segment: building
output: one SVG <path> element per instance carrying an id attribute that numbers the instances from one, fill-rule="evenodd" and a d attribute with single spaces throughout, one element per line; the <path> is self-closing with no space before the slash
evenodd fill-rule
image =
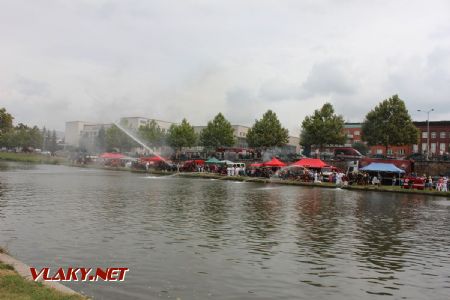
<path id="1" fill-rule="evenodd" d="M 427 153 L 428 134 L 427 121 L 418 122 L 414 122 L 414 124 L 420 131 L 419 143 L 414 145 L 394 146 L 389 146 L 387 152 L 383 145 L 371 146 L 369 149 L 369 154 L 379 154 L 400 157 L 409 155 L 413 153 Z M 430 135 L 429 144 L 430 150 L 429 148 L 430 155 L 443 155 L 450 152 L 450 121 L 429 121 L 429 128 Z M 346 146 L 351 146 L 353 143 L 362 141 L 361 136 L 362 132 L 361 128 L 363 123 L 346 123 L 344 126 L 344 131 L 347 137 Z"/>
<path id="2" fill-rule="evenodd" d="M 88 144 L 92 144 L 98 135 L 99 130 L 103 127 L 105 130 L 109 128 L 114 124 L 110 123 L 96 123 L 81 121 L 71 121 L 66 123 L 65 133 L 66 139 L 66 145 L 79 147 L 81 143 L 85 146 Z M 138 131 L 139 127 L 144 126 L 153 121 L 161 128 L 163 132 L 167 132 L 172 125 L 177 123 L 142 117 L 124 117 L 120 119 L 120 124 L 134 132 Z M 246 148 L 248 147 L 247 136 L 250 127 L 242 125 L 232 125 L 234 132 L 235 143 L 234 147 Z M 281 148 L 284 152 L 293 153 L 300 153 L 299 137 L 290 136 L 287 145 Z M 207 126 L 193 126 L 196 133 L 199 134 Z M 203 147 L 195 147 L 198 152 Z"/>
<path id="3" fill-rule="evenodd" d="M 344 132 L 346 136 L 347 140 L 346 141 L 345 146 L 350 147 L 355 143 L 360 142 L 362 142 L 361 135 L 362 130 L 361 132 L 362 123 L 345 123 L 344 126 Z"/>
<path id="4" fill-rule="evenodd" d="M 82 137 L 86 137 L 90 139 L 93 139 L 97 137 L 101 128 L 102 128 L 105 130 L 109 129 L 113 124 L 111 123 L 100 123 L 96 124 L 85 124 L 83 128 L 80 133 L 81 138 Z"/>
<path id="5" fill-rule="evenodd" d="M 370 146 L 368 152 L 369 155 L 377 155 L 375 154 L 389 156 L 401 157 L 412 154 L 414 148 L 410 145 L 398 146 L 388 146 L 387 152 L 385 145 L 376 145 L 374 146 Z M 347 138 L 346 142 L 344 146 L 351 147 L 355 143 L 359 142 L 361 143 L 363 142 L 362 137 L 362 123 L 344 123 L 344 132 Z"/>
<path id="6" fill-rule="evenodd" d="M 420 131 L 419 145 L 412 145 L 412 152 L 427 153 L 427 144 L 429 141 L 429 153 L 432 155 L 442 155 L 450 152 L 450 121 L 429 121 L 429 130 L 430 136 L 428 139 L 428 130 L 427 121 L 421 122 L 414 122 L 414 124 Z"/>
<path id="7" fill-rule="evenodd" d="M 65 145 L 68 146 L 78 147 L 83 146 L 88 149 L 94 151 L 95 140 L 101 128 L 105 128 L 103 129 L 106 130 L 112 126 L 112 123 L 93 123 L 82 121 L 72 121 L 66 122 L 65 131 Z"/>
<path id="8" fill-rule="evenodd" d="M 157 125 L 161 128 L 163 132 L 167 132 L 169 130 L 170 126 L 177 123 L 148 118 L 142 117 L 124 117 L 120 119 L 120 123 L 134 131 L 138 131 L 139 127 L 144 126 L 148 124 L 153 121 L 155 121 Z"/>
<path id="9" fill-rule="evenodd" d="M 83 131 L 85 125 L 90 125 L 93 123 L 89 123 L 84 121 L 70 121 L 65 123 L 65 143 L 66 145 L 78 147 L 79 145 L 80 140 L 81 136 L 81 132 Z"/>

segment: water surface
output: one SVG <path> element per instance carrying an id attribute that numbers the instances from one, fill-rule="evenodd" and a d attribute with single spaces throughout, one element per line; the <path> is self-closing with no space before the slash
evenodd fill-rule
<path id="1" fill-rule="evenodd" d="M 13 255 L 35 267 L 87 266 L 92 267 L 120 266 L 131 268 L 124 283 L 68 283 L 70 287 L 99 299 L 378 299 L 447 299 L 450 292 L 450 200 L 436 197 L 327 189 L 173 177 L 161 177 L 121 172 L 55 166 L 0 163 L 0 245 L 6 246 Z"/>

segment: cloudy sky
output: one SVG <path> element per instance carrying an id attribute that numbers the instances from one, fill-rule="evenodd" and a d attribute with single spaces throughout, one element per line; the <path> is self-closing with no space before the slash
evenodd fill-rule
<path id="1" fill-rule="evenodd" d="M 298 134 L 301 121 L 324 103 L 331 102 L 347 121 L 361 121 L 367 112 L 381 100 L 397 93 L 405 101 L 414 119 L 425 120 L 425 114 L 417 113 L 417 109 L 435 108 L 430 118 L 436 120 L 450 119 L 450 1 L 376 0 L 159 0 L 0 0 L 0 104 L 13 114 L 18 122 L 64 130 L 64 121 L 79 120 L 110 122 L 124 116 L 142 116 L 178 122 L 185 116 L 193 125 L 201 125 L 220 111 L 234 124 L 250 125 L 268 109 L 273 109 L 292 134 Z"/>

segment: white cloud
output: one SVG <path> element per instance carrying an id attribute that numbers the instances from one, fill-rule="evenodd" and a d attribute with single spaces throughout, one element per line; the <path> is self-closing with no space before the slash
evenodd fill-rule
<path id="1" fill-rule="evenodd" d="M 0 67 L 0 106 L 4 106 L 15 115 L 17 121 L 60 129 L 64 128 L 64 121 L 77 119 L 111 121 L 125 115 L 141 115 L 177 121 L 185 117 L 194 124 L 203 124 L 221 110 L 234 123 L 250 124 L 269 108 L 276 111 L 284 125 L 295 133 L 302 119 L 325 102 L 332 102 L 338 112 L 350 121 L 359 121 L 379 101 L 397 93 L 406 100 L 411 112 L 430 104 L 440 111 L 435 118 L 450 119 L 449 87 L 450 11 L 450 2 L 444 0 L 426 1 L 331 1 L 257 0 L 247 1 L 165 0 L 155 1 L 133 0 L 62 1 L 50 0 L 33 1 L 5 0 L 0 3 Z"/>

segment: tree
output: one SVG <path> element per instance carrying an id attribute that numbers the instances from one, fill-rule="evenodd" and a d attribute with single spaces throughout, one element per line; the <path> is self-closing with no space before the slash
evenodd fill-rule
<path id="1" fill-rule="evenodd" d="M 179 125 L 172 124 L 168 132 L 167 141 L 170 146 L 176 149 L 181 150 L 182 147 L 191 147 L 195 145 L 197 140 L 197 136 L 195 132 L 193 127 L 188 123 L 186 119 L 183 119 L 181 124 Z"/>
<path id="2" fill-rule="evenodd" d="M 314 145 L 318 147 L 321 151 L 325 145 L 336 144 L 345 144 L 344 124 L 344 120 L 342 116 L 335 114 L 333 106 L 329 103 L 325 103 L 320 110 L 315 110 L 313 115 L 305 118 L 302 123 L 302 132 L 300 136 L 300 144 L 306 147 Z"/>
<path id="3" fill-rule="evenodd" d="M 43 137 L 41 132 L 37 126 L 31 128 L 24 124 L 20 123 L 19 124 L 1 135 L 0 141 L 0 145 L 6 147 L 10 148 L 15 147 L 19 147 L 27 151 L 30 148 L 42 148 Z"/>
<path id="4" fill-rule="evenodd" d="M 137 143 L 133 141 L 130 137 L 119 128 L 117 126 L 113 125 L 106 131 L 106 145 L 107 150 L 111 151 L 117 149 L 120 151 L 127 151 L 131 150 L 132 147 L 137 147 L 138 145 Z"/>
<path id="5" fill-rule="evenodd" d="M 385 146 L 387 152 L 389 144 L 398 146 L 412 144 L 417 144 L 419 137 L 419 130 L 414 125 L 403 100 L 402 100 L 396 95 L 392 96 L 392 97 L 381 102 L 372 110 L 367 114 L 362 125 L 362 136 L 363 140 L 367 141 L 370 146 L 375 145 L 381 145 Z"/>
<path id="6" fill-rule="evenodd" d="M 57 139 L 56 132 L 57 131 L 53 130 L 50 140 L 49 145 L 49 150 L 53 155 L 56 152 L 57 148 Z"/>
<path id="7" fill-rule="evenodd" d="M 96 138 L 96 145 L 100 153 L 106 151 L 107 146 L 106 135 L 106 131 L 104 127 L 102 126 L 99 130 L 98 134 Z"/>
<path id="8" fill-rule="evenodd" d="M 285 145 L 288 141 L 288 130 L 282 127 L 280 122 L 277 117 L 277 116 L 272 110 L 268 110 L 263 116 L 261 120 L 255 120 L 254 124 L 247 134 L 247 140 L 250 147 L 262 147 L 266 148 Z"/>
<path id="9" fill-rule="evenodd" d="M 14 119 L 11 114 L 8 113 L 5 108 L 1 108 L 0 111 L 0 135 L 12 129 L 13 127 L 13 119 Z"/>
<path id="10" fill-rule="evenodd" d="M 354 142 L 356 143 L 353 143 L 352 147 L 357 150 L 363 155 L 366 155 L 368 153 L 369 147 L 364 143 L 358 142 Z"/>
<path id="11" fill-rule="evenodd" d="M 166 137 L 165 134 L 158 124 L 157 124 L 155 120 L 151 120 L 150 123 L 146 124 L 147 125 L 140 126 L 138 131 L 141 138 L 145 140 L 149 145 L 156 146 L 162 146 Z"/>
<path id="12" fill-rule="evenodd" d="M 207 127 L 202 130 L 200 134 L 200 144 L 206 147 L 215 148 L 221 146 L 232 146 L 234 143 L 234 130 L 230 122 L 220 113 L 215 116 L 213 120 L 208 122 Z"/>

